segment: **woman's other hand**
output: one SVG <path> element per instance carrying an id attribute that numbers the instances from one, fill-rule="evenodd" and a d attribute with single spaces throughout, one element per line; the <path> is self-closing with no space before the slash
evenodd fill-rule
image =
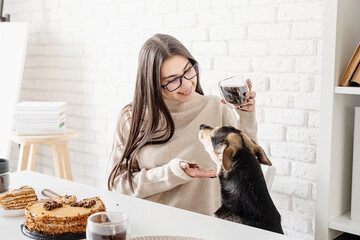
<path id="1" fill-rule="evenodd" d="M 244 111 L 249 112 L 253 112 L 255 109 L 255 102 L 256 92 L 252 91 L 252 83 L 250 79 L 248 79 L 246 80 L 249 90 L 250 91 L 246 93 L 245 96 L 248 97 L 246 105 L 235 105 L 236 108 L 241 110 Z M 223 99 L 220 101 L 224 104 L 226 104 L 224 99 Z"/>
<path id="2" fill-rule="evenodd" d="M 178 164 L 180 164 L 180 166 L 187 175 L 191 177 L 198 178 L 212 178 L 217 176 L 217 174 L 214 170 L 210 169 L 207 169 L 201 168 L 196 164 L 182 161 Z"/>

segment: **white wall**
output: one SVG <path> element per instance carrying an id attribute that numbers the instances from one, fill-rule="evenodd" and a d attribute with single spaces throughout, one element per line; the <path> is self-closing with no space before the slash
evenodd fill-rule
<path id="1" fill-rule="evenodd" d="M 319 103 L 323 17 L 323 0 L 154 0 L 82 0 L 6 0 L 3 12 L 11 14 L 12 21 L 25 21 L 30 23 L 29 41 L 20 100 L 63 100 L 68 102 L 67 117 L 68 127 L 77 129 L 80 134 L 78 139 L 69 141 L 71 164 L 75 181 L 105 188 L 106 184 L 105 170 L 111 147 L 117 114 L 123 106 L 131 101 L 134 86 L 139 48 L 146 39 L 157 32 L 172 34 L 185 44 L 198 60 L 201 66 L 202 86 L 207 94 L 219 94 L 215 84 L 227 73 L 246 73 L 251 77 L 257 96 L 257 117 L 259 124 L 259 140 L 277 169 L 272 194 L 274 201 L 281 213 L 286 234 L 306 239 L 314 239 L 314 226 L 316 179 L 316 153 L 319 125 Z M 48 146 L 38 146 L 36 170 L 53 176 L 51 152 Z M 11 169 L 16 170 L 18 147 L 12 145 Z"/>

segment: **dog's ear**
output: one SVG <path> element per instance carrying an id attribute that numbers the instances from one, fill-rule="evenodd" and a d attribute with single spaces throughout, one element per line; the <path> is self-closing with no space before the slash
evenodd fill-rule
<path id="1" fill-rule="evenodd" d="M 241 138 L 242 136 L 243 143 L 245 146 L 245 147 L 249 148 L 252 152 L 254 155 L 253 148 L 254 144 L 255 146 L 255 142 L 252 141 L 244 132 L 240 132 Z"/>
<path id="2" fill-rule="evenodd" d="M 251 151 L 257 158 L 260 163 L 265 165 L 272 166 L 272 165 L 271 161 L 270 161 L 262 148 L 253 141 L 245 134 L 242 131 L 241 133 L 245 146 L 251 150 Z"/>
<path id="3" fill-rule="evenodd" d="M 258 160 L 260 163 L 265 165 L 272 166 L 272 164 L 270 160 L 268 158 L 264 151 L 259 145 L 255 144 L 253 148 L 256 156 Z"/>
<path id="4" fill-rule="evenodd" d="M 222 142 L 223 143 L 219 143 L 214 147 L 214 151 L 217 155 L 218 154 L 219 159 L 221 162 L 222 166 L 225 171 L 229 171 L 231 168 L 233 162 L 232 159 L 236 152 L 236 150 L 233 146 L 229 146 L 229 148 L 226 143 Z"/>
<path id="5" fill-rule="evenodd" d="M 225 171 L 230 171 L 233 163 L 233 158 L 236 153 L 236 149 L 232 146 L 226 147 L 223 153 L 222 160 L 222 165 Z"/>

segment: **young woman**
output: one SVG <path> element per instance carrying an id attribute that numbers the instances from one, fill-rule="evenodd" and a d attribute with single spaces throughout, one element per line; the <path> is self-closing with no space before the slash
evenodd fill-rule
<path id="1" fill-rule="evenodd" d="M 248 105 L 240 106 L 235 110 L 239 117 L 217 96 L 204 96 L 200 83 L 198 63 L 185 47 L 176 38 L 162 34 L 156 34 L 145 42 L 140 51 L 139 58 L 135 92 L 133 102 L 123 108 L 118 119 L 110 161 L 111 172 L 108 181 L 108 188 L 111 190 L 184 209 L 210 215 L 220 207 L 220 188 L 216 173 L 216 166 L 198 139 L 199 125 L 204 124 L 212 126 L 231 125 L 247 133 L 253 140 L 257 142 L 257 123 L 255 117 L 255 92 L 251 91 L 251 82 L 247 81 L 250 89 L 248 94 L 249 100 Z"/>

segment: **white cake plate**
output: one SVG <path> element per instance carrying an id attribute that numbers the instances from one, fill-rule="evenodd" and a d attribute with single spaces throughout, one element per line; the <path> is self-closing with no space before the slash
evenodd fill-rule
<path id="1" fill-rule="evenodd" d="M 0 217 L 11 217 L 24 216 L 25 214 L 25 209 L 11 210 L 6 210 L 0 207 Z"/>

